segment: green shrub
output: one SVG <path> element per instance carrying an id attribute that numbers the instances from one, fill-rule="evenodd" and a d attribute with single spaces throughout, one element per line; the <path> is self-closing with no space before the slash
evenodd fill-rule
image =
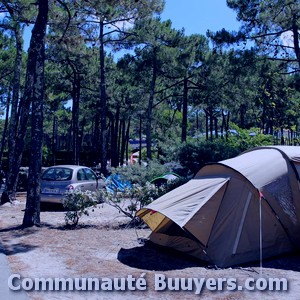
<path id="1" fill-rule="evenodd" d="M 150 161 L 147 165 L 141 164 L 142 165 L 136 164 L 130 164 L 126 166 L 113 169 L 112 170 L 112 174 L 119 174 L 122 179 L 126 181 L 128 181 L 133 184 L 145 185 L 148 181 L 149 182 L 156 177 L 160 176 L 160 175 L 169 171 L 169 168 L 164 165 L 163 165 L 156 161 Z"/>
<path id="2" fill-rule="evenodd" d="M 272 136 L 260 134 L 257 129 L 243 130 L 234 125 L 234 127 L 238 133 L 237 135 L 231 135 L 227 140 L 224 138 L 220 138 L 212 140 L 198 139 L 193 139 L 182 145 L 178 151 L 178 159 L 181 165 L 188 168 L 193 175 L 203 166 L 208 163 L 216 162 L 234 157 L 247 150 L 259 146 L 272 145 L 273 141 Z M 250 133 L 255 133 L 255 135 L 250 135 Z"/>
<path id="3" fill-rule="evenodd" d="M 160 196 L 164 193 L 164 187 L 157 187 L 153 184 L 147 183 L 143 185 L 137 184 L 139 183 L 132 184 L 131 188 L 126 188 L 122 191 L 120 190 L 108 191 L 104 189 L 97 192 L 98 198 L 102 200 L 105 199 L 104 202 L 118 209 L 121 213 L 135 221 L 135 215 L 138 210 L 151 202 Z M 124 205 L 124 201 L 126 201 L 126 205 Z"/>
<path id="4" fill-rule="evenodd" d="M 63 205 L 64 207 L 67 211 L 65 215 L 65 218 L 66 226 L 72 228 L 76 227 L 78 223 L 81 216 L 84 215 L 89 215 L 88 210 L 89 207 L 95 206 L 98 202 L 96 193 L 93 193 L 89 191 L 83 192 L 79 190 L 78 190 L 67 192 L 63 199 Z"/>
<path id="5" fill-rule="evenodd" d="M 202 141 L 192 141 L 182 145 L 178 152 L 178 158 L 181 164 L 182 165 L 190 170 L 193 175 L 202 167 L 206 164 L 211 162 L 215 162 L 239 155 L 240 149 L 225 142 L 220 140 L 212 141 L 208 141 L 204 140 Z"/>
<path id="6" fill-rule="evenodd" d="M 179 178 L 171 181 L 158 187 L 148 182 L 142 185 L 138 183 L 132 184 L 131 188 L 126 188 L 120 192 L 120 190 L 108 191 L 104 189 L 97 192 L 98 197 L 101 201 L 105 198 L 104 202 L 118 209 L 121 213 L 130 218 L 134 223 L 136 220 L 136 213 L 137 211 L 171 190 L 187 182 L 187 179 Z M 126 205 L 124 207 L 124 201 L 126 201 Z"/>

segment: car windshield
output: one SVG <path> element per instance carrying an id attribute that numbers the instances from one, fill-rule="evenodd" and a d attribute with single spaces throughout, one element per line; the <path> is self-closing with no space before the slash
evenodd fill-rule
<path id="1" fill-rule="evenodd" d="M 73 170 L 69 168 L 60 167 L 56 167 L 54 168 L 50 168 L 46 170 L 43 174 L 41 179 L 43 180 L 52 181 L 66 181 L 71 180 L 73 172 Z"/>

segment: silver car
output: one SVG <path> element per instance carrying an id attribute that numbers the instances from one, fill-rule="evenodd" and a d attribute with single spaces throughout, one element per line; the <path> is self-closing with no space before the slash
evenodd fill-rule
<path id="1" fill-rule="evenodd" d="M 77 190 L 86 191 L 94 191 L 100 188 L 104 185 L 103 181 L 89 168 L 83 166 L 71 165 L 59 165 L 47 168 L 42 174 L 41 181 L 41 202 L 62 203 L 62 199 L 64 195 L 67 191 Z"/>

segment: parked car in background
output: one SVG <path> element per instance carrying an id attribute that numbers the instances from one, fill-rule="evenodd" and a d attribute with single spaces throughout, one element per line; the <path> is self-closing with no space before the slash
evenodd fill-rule
<path id="1" fill-rule="evenodd" d="M 62 203 L 63 196 L 66 192 L 74 190 L 89 191 L 96 191 L 96 190 L 104 187 L 104 181 L 97 176 L 90 168 L 84 166 L 70 165 L 60 165 L 47 168 L 42 174 L 41 179 L 41 202 L 56 203 Z"/>

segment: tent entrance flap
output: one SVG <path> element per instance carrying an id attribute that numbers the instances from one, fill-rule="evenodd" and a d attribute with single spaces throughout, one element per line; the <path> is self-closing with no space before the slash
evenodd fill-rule
<path id="1" fill-rule="evenodd" d="M 184 228 L 191 234 L 202 244 L 206 247 L 208 245 L 210 236 L 221 204 L 229 182 L 228 181 L 223 183 L 218 189 L 213 191 L 208 198 L 208 201 L 199 209 L 197 211 L 193 216 L 186 224 Z"/>
<path id="2" fill-rule="evenodd" d="M 140 212 L 140 213 L 136 215 L 141 218 L 150 228 L 153 231 L 157 231 L 161 228 L 167 226 L 167 225 L 170 221 L 171 220 L 162 214 L 156 211 L 150 210 L 143 210 L 143 213 Z"/>
<path id="3" fill-rule="evenodd" d="M 171 220 L 179 226 L 183 228 L 204 205 L 229 181 L 228 177 L 224 178 L 209 177 L 211 178 L 202 178 L 191 180 L 187 183 L 164 195 L 149 205 L 141 209 L 136 215 L 144 220 L 153 231 L 162 227 L 161 225 L 165 217 Z"/>

